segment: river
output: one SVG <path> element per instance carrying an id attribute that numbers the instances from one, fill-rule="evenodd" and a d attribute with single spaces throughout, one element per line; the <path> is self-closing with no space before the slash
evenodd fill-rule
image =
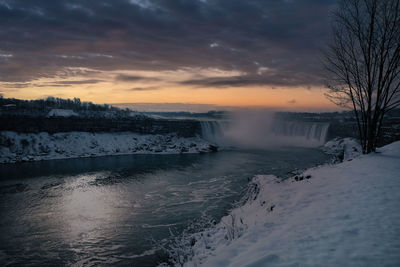
<path id="1" fill-rule="evenodd" d="M 205 154 L 155 155 L 133 155 L 32 162 L 0 165 L 0 264 L 21 265 L 54 266 L 75 265 L 110 265 L 153 266 L 163 260 L 163 254 L 154 249 L 154 244 L 170 237 L 170 229 L 179 233 L 192 221 L 207 215 L 218 221 L 231 208 L 233 203 L 241 198 L 249 180 L 257 174 L 274 174 L 285 178 L 290 170 L 307 168 L 324 162 L 329 158 L 316 148 L 282 148 L 271 150 L 234 150 Z"/>

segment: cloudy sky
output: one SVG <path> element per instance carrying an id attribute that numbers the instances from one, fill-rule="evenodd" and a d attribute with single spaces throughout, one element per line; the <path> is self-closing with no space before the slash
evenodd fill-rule
<path id="1" fill-rule="evenodd" d="M 263 106 L 275 108 L 302 109 L 330 109 L 334 107 L 325 99 L 319 56 L 329 37 L 329 14 L 335 7 L 336 0 L 111 0 L 0 0 L 0 93 L 7 97 L 33 99 L 51 96 L 67 98 L 76 97 L 98 103 L 188 103 L 230 106 Z"/>

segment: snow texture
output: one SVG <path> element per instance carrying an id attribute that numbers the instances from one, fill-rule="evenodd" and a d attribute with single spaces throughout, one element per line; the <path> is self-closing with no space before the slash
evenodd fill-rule
<path id="1" fill-rule="evenodd" d="M 400 141 L 381 148 L 378 153 L 360 156 L 352 160 L 334 165 L 327 165 L 307 170 L 302 174 L 283 181 L 272 175 L 260 175 L 255 177 L 250 187 L 244 204 L 234 209 L 215 226 L 192 236 L 192 246 L 186 250 L 190 260 L 184 266 L 333 266 L 400 266 Z M 178 257 L 174 263 L 180 262 Z"/>
<path id="2" fill-rule="evenodd" d="M 65 117 L 78 116 L 80 115 L 76 113 L 72 110 L 68 109 L 52 109 L 47 115 L 47 117 Z"/>
<path id="3" fill-rule="evenodd" d="M 141 135 L 129 132 L 119 133 L 100 133 L 74 132 L 50 134 L 44 132 L 36 134 L 32 133 L 20 133 L 4 131 L 0 133 L 0 163 L 10 163 L 22 161 L 31 161 L 83 157 L 128 154 L 154 154 L 192 153 L 211 152 L 210 144 L 199 137 L 187 138 L 180 138 L 173 134 L 165 135 Z"/>
<path id="4" fill-rule="evenodd" d="M 340 161 L 346 161 L 351 160 L 356 157 L 360 155 L 362 150 L 360 145 L 358 141 L 356 139 L 352 138 L 335 138 L 335 139 L 328 141 L 323 147 L 323 151 L 328 154 L 336 156 L 339 162 Z"/>

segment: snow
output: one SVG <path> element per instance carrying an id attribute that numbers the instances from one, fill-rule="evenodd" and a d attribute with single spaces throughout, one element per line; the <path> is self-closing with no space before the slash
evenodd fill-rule
<path id="1" fill-rule="evenodd" d="M 0 163 L 10 163 L 22 161 L 31 161 L 83 157 L 113 155 L 132 154 L 156 154 L 193 153 L 211 152 L 210 143 L 198 137 L 186 138 L 182 138 L 173 134 L 165 135 L 140 135 L 132 132 L 114 133 L 103 133 L 71 132 L 51 134 L 43 132 L 37 134 L 33 133 L 19 133 L 8 131 L 0 132 Z"/>
<path id="2" fill-rule="evenodd" d="M 80 115 L 76 113 L 72 110 L 68 109 L 52 109 L 47 115 L 47 117 L 65 117 L 78 116 Z"/>
<path id="3" fill-rule="evenodd" d="M 357 157 L 339 164 L 322 166 L 307 170 L 303 174 L 283 181 L 272 175 L 259 175 L 254 178 L 244 204 L 235 208 L 216 225 L 190 237 L 192 246 L 187 247 L 175 261 L 176 265 L 183 257 L 183 252 L 191 260 L 183 266 L 337 266 L 400 266 L 400 141 L 381 148 L 377 153 Z M 348 140 L 343 143 L 353 143 Z"/>
<path id="4" fill-rule="evenodd" d="M 336 138 L 334 139 L 329 141 L 324 145 L 323 149 L 325 153 L 336 156 L 340 161 L 345 161 L 350 160 L 360 155 L 362 150 L 360 145 L 359 143 L 356 139 L 352 138 Z"/>

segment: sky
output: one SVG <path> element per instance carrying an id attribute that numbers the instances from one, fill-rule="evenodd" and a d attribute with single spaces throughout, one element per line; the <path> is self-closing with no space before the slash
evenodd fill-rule
<path id="1" fill-rule="evenodd" d="M 326 99 L 320 56 L 329 38 L 329 19 L 337 0 L 111 0 L 0 0 L 0 92 L 3 96 L 24 99 L 36 99 L 51 96 L 66 98 L 76 97 L 96 103 L 180 103 L 210 106 L 259 107 L 288 110 L 333 110 L 337 108 Z"/>

